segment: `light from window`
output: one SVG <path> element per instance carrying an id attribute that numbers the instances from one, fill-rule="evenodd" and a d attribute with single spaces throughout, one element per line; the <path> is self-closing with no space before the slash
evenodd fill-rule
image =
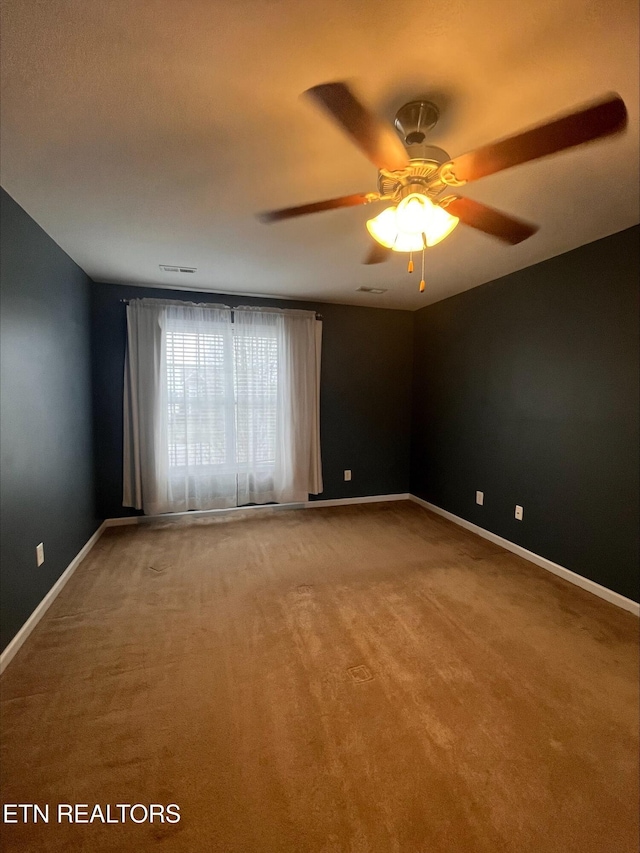
<path id="1" fill-rule="evenodd" d="M 234 332 L 231 346 L 226 333 L 191 331 L 181 322 L 167 329 L 166 350 L 169 464 L 171 468 L 217 466 L 235 469 L 239 466 L 256 463 L 270 467 L 275 461 L 278 371 L 278 346 L 275 334 L 266 328 L 258 333 Z"/>

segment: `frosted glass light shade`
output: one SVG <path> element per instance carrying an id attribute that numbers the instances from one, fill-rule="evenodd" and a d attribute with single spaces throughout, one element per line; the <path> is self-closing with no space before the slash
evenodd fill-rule
<path id="1" fill-rule="evenodd" d="M 428 225 L 429 213 L 428 207 L 432 207 L 431 202 L 425 197 L 414 193 L 403 199 L 399 204 L 396 211 L 396 221 L 399 232 L 414 234 L 421 234 Z"/>
<path id="2" fill-rule="evenodd" d="M 441 241 L 452 232 L 459 222 L 458 218 L 453 216 L 440 206 L 434 205 L 429 202 L 430 207 L 428 217 L 428 223 L 425 232 L 427 240 L 427 245 L 430 247 L 435 245 Z"/>
<path id="3" fill-rule="evenodd" d="M 376 217 L 367 221 L 366 225 L 369 232 L 380 244 L 388 248 L 392 248 L 398 235 L 398 231 L 396 223 L 396 207 L 392 206 L 384 210 Z"/>
<path id="4" fill-rule="evenodd" d="M 424 247 L 423 237 L 422 233 L 415 233 L 399 232 L 392 249 L 397 252 L 414 252 L 421 251 Z"/>

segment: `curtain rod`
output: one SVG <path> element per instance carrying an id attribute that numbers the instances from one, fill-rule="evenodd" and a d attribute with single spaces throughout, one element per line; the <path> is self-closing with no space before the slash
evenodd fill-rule
<path id="1" fill-rule="evenodd" d="M 120 303 L 129 304 L 131 300 L 122 298 L 118 300 Z M 320 313 L 316 312 L 316 320 L 322 320 L 323 316 Z M 233 311 L 244 306 L 237 306 L 232 308 L 229 310 Z M 305 310 L 303 309 L 291 309 L 294 310 Z M 284 310 L 290 310 L 288 309 L 281 309 Z M 250 307 L 256 307 L 255 305 Z M 265 306 L 268 307 L 273 307 L 271 306 Z M 202 303 L 205 304 L 207 303 Z"/>

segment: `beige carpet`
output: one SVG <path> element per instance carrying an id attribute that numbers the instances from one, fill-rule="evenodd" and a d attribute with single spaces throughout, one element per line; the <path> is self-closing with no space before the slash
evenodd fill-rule
<path id="1" fill-rule="evenodd" d="M 213 520 L 109 529 L 78 570 L 2 677 L 2 774 L 4 803 L 50 804 L 50 823 L 4 825 L 3 851 L 171 851 L 245 853 L 636 853 L 638 846 L 638 619 L 408 502 L 267 513 L 243 512 Z M 180 823 L 57 824 L 55 811 L 58 804 L 178 804 Z"/>

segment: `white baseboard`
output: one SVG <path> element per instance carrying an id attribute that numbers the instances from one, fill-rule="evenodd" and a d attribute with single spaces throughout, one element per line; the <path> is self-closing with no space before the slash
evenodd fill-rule
<path id="1" fill-rule="evenodd" d="M 124 516 L 126 517 L 121 517 L 106 519 L 104 522 L 105 528 L 111 527 L 124 526 L 135 525 L 139 523 L 139 517 L 135 516 Z"/>
<path id="2" fill-rule="evenodd" d="M 370 496 L 356 497 L 349 498 L 308 501 L 303 504 L 304 508 L 328 507 L 367 503 L 388 502 L 406 500 L 410 498 L 409 492 L 394 494 Z"/>
<path id="3" fill-rule="evenodd" d="M 107 527 L 143 524 L 151 522 L 168 521 L 190 518 L 214 517 L 241 512 L 260 512 L 265 513 L 296 509 L 305 509 L 367 503 L 396 501 L 409 499 L 409 493 L 368 496 L 298 502 L 277 504 L 249 505 L 219 509 L 179 512 L 154 515 L 132 516 L 108 519 L 104 522 Z"/>
<path id="4" fill-rule="evenodd" d="M 640 604 L 624 596 L 516 544 L 504 538 L 411 494 L 410 499 L 425 508 L 486 539 L 504 548 L 583 589 L 604 599 L 615 605 L 640 617 Z"/>
<path id="5" fill-rule="evenodd" d="M 109 526 L 108 522 L 103 522 L 56 581 L 0 655 L 0 673 L 2 673 L 31 633 L 79 565 L 100 538 L 105 529 Z"/>
<path id="6" fill-rule="evenodd" d="M 289 504 L 274 504 L 234 507 L 205 510 L 198 510 L 150 515 L 130 516 L 107 519 L 105 523 L 107 527 L 138 525 L 157 522 L 168 522 L 183 519 L 191 519 L 207 517 L 215 517 L 237 513 L 241 511 L 256 511 L 271 512 L 286 509 L 304 508 L 304 503 L 293 503 Z"/>

